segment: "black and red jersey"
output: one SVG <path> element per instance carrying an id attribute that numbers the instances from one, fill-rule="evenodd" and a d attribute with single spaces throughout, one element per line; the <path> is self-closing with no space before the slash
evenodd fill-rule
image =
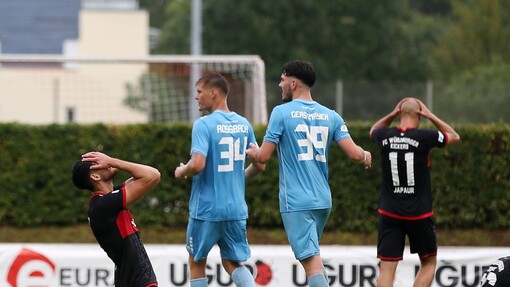
<path id="1" fill-rule="evenodd" d="M 404 130 L 399 127 L 394 128 L 388 127 L 384 127 L 374 130 L 371 136 L 372 140 L 376 142 L 379 148 L 381 157 L 382 177 L 381 193 L 378 212 L 383 215 L 406 220 L 417 220 L 433 216 L 431 186 L 429 169 L 430 167 L 430 150 L 435 147 L 445 147 L 447 140 L 446 135 L 439 131 L 431 130 L 410 129 Z"/>
<path id="2" fill-rule="evenodd" d="M 101 247 L 115 264 L 115 286 L 129 287 L 127 286 L 141 287 L 157 286 L 157 280 L 152 265 L 141 240 L 139 231 L 130 212 L 126 207 L 126 192 L 124 186 L 116 187 L 111 193 L 94 193 L 89 200 L 88 216 L 89 224 L 96 239 Z"/>
<path id="3" fill-rule="evenodd" d="M 483 274 L 480 284 L 481 287 L 505 287 L 510 286 L 510 256 L 506 256 L 498 259 L 497 261 L 493 263 L 487 268 Z"/>

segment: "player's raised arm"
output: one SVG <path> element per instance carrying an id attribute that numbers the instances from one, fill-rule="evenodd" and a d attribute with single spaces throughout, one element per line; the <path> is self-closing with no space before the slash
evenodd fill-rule
<path id="1" fill-rule="evenodd" d="M 158 184 L 160 180 L 160 173 L 157 169 L 150 166 L 131 162 L 114 158 L 100 152 L 88 152 L 81 157 L 83 161 L 95 162 L 91 167 L 92 170 L 107 169 L 114 168 L 125 171 L 132 176 L 125 182 L 126 194 L 126 206 L 136 201 Z"/>
<path id="2" fill-rule="evenodd" d="M 393 122 L 396 117 L 399 116 L 402 103 L 408 100 L 413 99 L 408 97 L 399 101 L 395 107 L 390 113 L 383 117 L 375 123 L 373 125 L 370 130 L 370 137 L 372 137 L 373 131 L 379 128 L 384 127 L 389 127 Z"/>
<path id="3" fill-rule="evenodd" d="M 420 109 L 419 114 L 424 117 L 425 117 L 431 121 L 437 128 L 441 132 L 446 135 L 447 139 L 446 145 L 454 144 L 460 141 L 460 137 L 458 133 L 448 124 L 442 120 L 430 111 L 423 102 L 417 99 L 415 100 L 420 104 Z"/>

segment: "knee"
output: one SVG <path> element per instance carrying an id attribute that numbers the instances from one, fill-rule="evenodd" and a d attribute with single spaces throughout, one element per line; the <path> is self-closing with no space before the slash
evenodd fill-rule
<path id="1" fill-rule="evenodd" d="M 234 270 L 238 268 L 243 266 L 241 263 L 229 260 L 223 259 L 222 260 L 222 264 L 224 268 L 227 272 L 227 273 L 231 275 Z"/>
<path id="2" fill-rule="evenodd" d="M 424 268 L 435 268 L 437 261 L 436 256 L 430 256 L 432 257 L 423 258 L 419 261 L 421 261 L 421 266 Z"/>

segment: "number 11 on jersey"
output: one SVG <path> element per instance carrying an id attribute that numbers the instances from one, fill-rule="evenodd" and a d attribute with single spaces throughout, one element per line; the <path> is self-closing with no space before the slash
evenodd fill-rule
<path id="1" fill-rule="evenodd" d="M 404 154 L 404 159 L 406 164 L 406 168 L 407 186 L 415 186 L 414 165 L 414 153 L 409 152 Z M 389 155 L 393 185 L 396 186 L 400 186 L 400 182 L 398 166 L 398 152 L 390 152 Z"/>

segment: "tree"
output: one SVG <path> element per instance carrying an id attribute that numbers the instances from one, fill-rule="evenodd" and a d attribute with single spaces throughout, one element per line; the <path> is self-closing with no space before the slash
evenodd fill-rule
<path id="1" fill-rule="evenodd" d="M 190 0 L 167 0 L 168 2 L 165 8 L 165 20 L 161 28 L 161 38 L 158 45 L 153 52 L 157 54 L 190 54 L 190 12 L 191 14 Z"/>
<path id="2" fill-rule="evenodd" d="M 297 59 L 305 59 L 314 63 L 321 80 L 326 81 L 337 79 L 352 80 L 423 80 L 427 78 L 427 50 L 437 22 L 428 15 L 417 13 L 410 4 L 410 0 L 381 1 L 361 0 L 357 1 L 343 0 L 307 0 L 293 1 L 289 0 L 269 1 L 246 0 L 242 1 L 218 0 L 203 2 L 203 50 L 205 54 L 258 54 L 266 61 L 267 78 L 278 80 L 281 67 L 287 61 Z M 166 20 L 162 30 L 162 38 L 156 53 L 189 54 L 190 1 L 182 0 L 169 0 L 166 11 Z"/>
<path id="3" fill-rule="evenodd" d="M 150 18 L 150 27 L 159 28 L 161 28 L 163 24 L 165 21 L 165 8 L 170 0 L 139 0 L 140 6 L 140 7 L 145 9 L 149 12 Z"/>
<path id="4" fill-rule="evenodd" d="M 434 49 L 430 63 L 433 74 L 436 79 L 446 80 L 451 79 L 465 71 L 476 69 L 477 66 L 488 66 L 493 64 L 497 60 L 508 64 L 510 60 L 510 55 L 508 52 L 510 49 L 510 24 L 508 21 L 510 14 L 510 1 L 506 0 L 452 0 L 453 6 L 453 18 L 448 28 L 443 34 L 438 37 L 437 44 L 437 48 Z"/>

